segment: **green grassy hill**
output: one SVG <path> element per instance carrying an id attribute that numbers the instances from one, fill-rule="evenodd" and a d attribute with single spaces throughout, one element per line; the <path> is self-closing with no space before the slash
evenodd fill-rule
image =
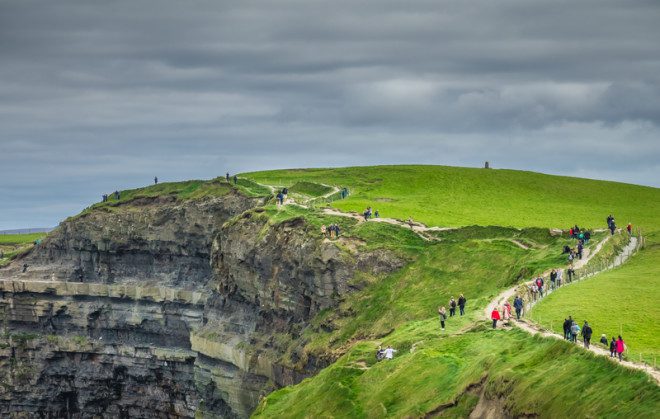
<path id="1" fill-rule="evenodd" d="M 660 189 L 620 183 L 548 175 L 522 171 L 463 168 L 439 166 L 375 166 L 328 169 L 309 169 L 281 170 L 247 173 L 241 176 L 263 184 L 282 186 L 291 186 L 298 182 L 313 182 L 349 188 L 352 193 L 348 199 L 334 202 L 333 206 L 342 210 L 361 212 L 368 206 L 379 209 L 381 216 L 404 219 L 409 217 L 433 226 L 493 225 L 497 226 L 566 228 L 575 224 L 595 228 L 607 228 L 605 218 L 612 212 L 621 226 L 628 222 L 648 228 L 658 228 L 660 224 Z"/>
<path id="2" fill-rule="evenodd" d="M 346 238 L 359 240 L 367 246 L 382 246 L 403 255 L 408 263 L 400 272 L 384 277 L 358 278 L 359 290 L 340 303 L 336 310 L 321 312 L 304 333 L 301 341 L 290 342 L 289 351 L 303 349 L 302 364 L 309 357 L 341 356 L 338 361 L 311 379 L 269 395 L 254 414 L 258 417 L 420 417 L 432 412 L 452 417 L 463 417 L 472 410 L 480 397 L 467 389 L 483 381 L 488 397 L 501 401 L 509 414 L 560 417 L 570 414 L 586 417 L 653 417 L 660 406 L 660 390 L 645 374 L 622 369 L 609 361 L 584 352 L 568 343 L 535 338 L 518 331 L 489 331 L 480 316 L 485 306 L 499 291 L 549 268 L 566 264 L 560 248 L 570 242 L 566 237 L 551 236 L 546 228 L 574 225 L 603 228 L 607 214 L 613 213 L 621 225 L 629 221 L 649 232 L 660 231 L 660 190 L 640 186 L 512 171 L 425 166 L 389 166 L 330 169 L 289 170 L 249 173 L 242 176 L 255 182 L 276 187 L 315 183 L 350 188 L 351 197 L 330 203 L 340 210 L 361 212 L 367 205 L 378 209 L 383 217 L 406 219 L 410 216 L 431 226 L 476 226 L 436 233 L 437 242 L 424 241 L 403 227 L 322 215 L 315 209 L 269 207 L 265 213 L 274 224 L 291 217 L 303 217 L 315 226 L 339 221 Z M 446 332 L 440 331 L 435 309 L 462 292 L 469 298 L 467 316 L 449 319 Z M 395 361 L 376 363 L 373 355 L 378 344 L 390 344 L 399 350 Z M 658 256 L 649 251 L 649 260 L 657 262 L 643 274 L 659 276 Z M 643 298 L 640 307 L 650 308 L 654 298 Z M 648 344 L 660 346 L 657 338 Z M 595 294 L 588 301 L 598 301 Z"/>
<path id="3" fill-rule="evenodd" d="M 4 234 L 0 235 L 0 268 L 10 263 L 16 256 L 29 250 L 33 245 L 35 241 L 42 239 L 46 236 L 46 233 L 32 233 L 28 234 Z"/>

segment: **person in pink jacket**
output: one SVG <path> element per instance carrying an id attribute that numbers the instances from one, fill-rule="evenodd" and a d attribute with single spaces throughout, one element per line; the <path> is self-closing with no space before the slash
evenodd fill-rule
<path id="1" fill-rule="evenodd" d="M 618 355 L 620 361 L 622 361 L 622 353 L 624 352 L 625 348 L 625 343 L 620 335 L 619 334 L 618 339 L 616 342 L 616 351 Z"/>

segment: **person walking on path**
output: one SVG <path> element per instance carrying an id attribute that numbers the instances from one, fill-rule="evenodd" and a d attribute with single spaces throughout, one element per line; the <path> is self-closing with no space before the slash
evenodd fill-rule
<path id="1" fill-rule="evenodd" d="M 321 233 L 324 238 L 327 237 L 327 229 L 325 225 L 322 225 L 321 228 Z"/>
<path id="2" fill-rule="evenodd" d="M 626 229 L 630 237 L 632 234 L 632 224 L 629 222 L 627 225 Z"/>
<path id="3" fill-rule="evenodd" d="M 522 310 L 523 306 L 523 301 L 521 297 L 517 295 L 514 300 L 514 304 L 513 304 L 516 314 L 517 319 L 520 320 Z"/>
<path id="4" fill-rule="evenodd" d="M 446 310 L 444 306 L 438 308 L 438 312 L 441 326 L 441 328 L 444 332 L 445 328 L 445 322 L 447 318 L 447 315 Z"/>
<path id="5" fill-rule="evenodd" d="M 450 299 L 449 304 L 449 316 L 452 317 L 455 315 L 457 303 L 454 298 L 453 295 Z"/>
<path id="6" fill-rule="evenodd" d="M 615 337 L 613 335 L 612 337 L 609 348 L 610 350 L 610 357 L 613 358 L 616 356 L 616 352 L 617 342 Z"/>
<path id="7" fill-rule="evenodd" d="M 592 328 L 589 326 L 587 321 L 585 320 L 581 333 L 581 334 L 583 338 L 584 347 L 589 350 L 591 335 L 592 337 Z"/>
<path id="8" fill-rule="evenodd" d="M 464 313 L 466 302 L 467 301 L 463 294 L 461 293 L 458 300 L 459 311 L 461 316 L 465 315 L 464 314 Z"/>
<path id="9" fill-rule="evenodd" d="M 507 322 L 507 324 L 509 323 L 511 316 L 511 306 L 509 302 L 510 301 L 506 301 L 503 306 L 503 320 Z"/>
<path id="10" fill-rule="evenodd" d="M 158 183 L 158 177 L 156 177 L 158 176 L 154 177 L 154 184 L 157 185 Z"/>
<path id="11" fill-rule="evenodd" d="M 572 283 L 573 277 L 575 273 L 574 269 L 572 264 L 570 264 L 567 270 L 568 279 L 568 283 Z"/>
<path id="12" fill-rule="evenodd" d="M 622 355 L 625 350 L 625 343 L 621 336 L 619 335 L 617 340 L 616 343 L 616 351 L 618 355 L 619 360 L 622 361 Z"/>
<path id="13" fill-rule="evenodd" d="M 578 243 L 577 250 L 577 255 L 579 259 L 582 259 L 583 253 L 583 245 L 582 243 Z"/>
<path id="14" fill-rule="evenodd" d="M 496 329 L 497 325 L 497 321 L 501 319 L 500 314 L 496 307 L 495 307 L 492 312 L 491 315 L 493 329 Z"/>
<path id="15" fill-rule="evenodd" d="M 543 298 L 543 290 L 544 282 L 542 277 L 540 275 L 536 280 L 536 284 L 541 298 Z"/>
<path id="16" fill-rule="evenodd" d="M 616 229 L 616 225 L 614 221 L 612 221 L 610 225 L 611 236 L 612 235 L 614 235 Z"/>
<path id="17" fill-rule="evenodd" d="M 233 180 L 234 180 L 234 184 L 237 184 L 238 180 L 237 175 L 234 175 Z"/>
<path id="18" fill-rule="evenodd" d="M 570 320 L 570 316 L 569 315 L 569 319 L 565 319 L 563 326 L 564 336 L 565 340 L 570 340 L 572 320 Z"/>
<path id="19" fill-rule="evenodd" d="M 608 341 L 605 334 L 602 334 L 600 339 L 600 343 L 604 345 L 606 348 L 608 345 Z"/>
<path id="20" fill-rule="evenodd" d="M 230 175 L 228 171 L 226 174 L 226 180 L 229 184 L 230 182 Z"/>
<path id="21" fill-rule="evenodd" d="M 571 342 L 577 343 L 577 336 L 578 336 L 580 332 L 580 328 L 577 322 L 573 321 L 571 327 Z"/>
<path id="22" fill-rule="evenodd" d="M 557 272 L 555 269 L 553 269 L 550 274 L 551 288 L 553 290 L 556 288 Z"/>

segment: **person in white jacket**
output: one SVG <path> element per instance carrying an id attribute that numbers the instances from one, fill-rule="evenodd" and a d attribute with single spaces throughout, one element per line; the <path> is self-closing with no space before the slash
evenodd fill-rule
<path id="1" fill-rule="evenodd" d="M 394 353 L 398 351 L 394 349 L 390 346 L 388 346 L 385 350 L 385 359 L 393 359 Z"/>

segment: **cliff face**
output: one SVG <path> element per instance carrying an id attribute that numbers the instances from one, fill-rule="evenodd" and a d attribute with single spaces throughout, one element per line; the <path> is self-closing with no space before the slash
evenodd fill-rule
<path id="1" fill-rule="evenodd" d="M 17 416 L 26 411 L 38 416 L 67 415 L 74 417 L 191 417 L 198 413 L 213 417 L 247 417 L 261 397 L 277 387 L 298 382 L 328 364 L 305 354 L 299 337 L 310 319 L 322 309 L 334 307 L 350 289 L 349 282 L 358 270 L 385 273 L 401 267 L 402 261 L 383 251 L 357 254 L 324 239 L 301 218 L 273 225 L 258 207 L 261 202 L 233 193 L 223 197 L 184 202 L 162 198 L 136 201 L 104 211 L 97 210 L 66 222 L 28 256 L 0 272 L 0 319 L 4 328 L 0 344 L 0 416 Z"/>

